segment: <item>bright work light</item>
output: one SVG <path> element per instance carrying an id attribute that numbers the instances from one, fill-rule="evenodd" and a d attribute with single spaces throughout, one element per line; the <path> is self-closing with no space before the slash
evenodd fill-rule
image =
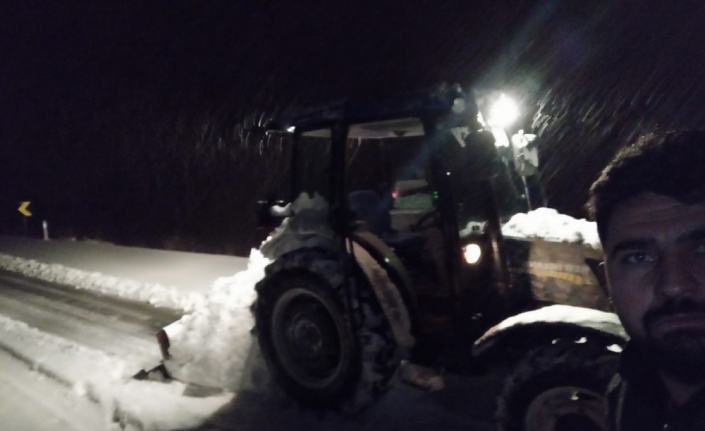
<path id="1" fill-rule="evenodd" d="M 505 128 L 512 124 L 519 116 L 519 109 L 517 104 L 511 99 L 504 94 L 501 94 L 500 98 L 491 105 L 488 117 L 488 124 L 494 128 Z"/>

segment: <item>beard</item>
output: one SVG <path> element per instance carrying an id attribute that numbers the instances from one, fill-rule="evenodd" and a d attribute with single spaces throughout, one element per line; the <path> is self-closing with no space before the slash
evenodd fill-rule
<path id="1" fill-rule="evenodd" d="M 664 374 L 677 381 L 684 384 L 697 384 L 705 382 L 705 327 L 675 329 L 656 336 L 653 329 L 655 323 L 658 319 L 671 316 L 680 313 L 701 313 L 705 316 L 705 304 L 696 302 L 689 299 L 680 299 L 665 303 L 657 309 L 651 310 L 644 315 L 644 326 L 646 330 L 646 337 L 641 340 L 635 340 L 643 352 L 646 362 Z"/>

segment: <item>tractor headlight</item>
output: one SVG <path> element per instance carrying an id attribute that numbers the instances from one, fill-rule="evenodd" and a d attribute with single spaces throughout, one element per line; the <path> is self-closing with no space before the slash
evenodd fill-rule
<path id="1" fill-rule="evenodd" d="M 477 263 L 480 259 L 482 254 L 481 247 L 477 244 L 472 243 L 466 245 L 462 248 L 463 254 L 465 261 L 469 264 L 473 264 Z"/>

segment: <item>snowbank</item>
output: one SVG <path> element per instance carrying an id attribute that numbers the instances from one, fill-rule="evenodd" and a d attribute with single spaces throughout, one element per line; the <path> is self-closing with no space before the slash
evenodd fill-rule
<path id="1" fill-rule="evenodd" d="M 512 237 L 545 239 L 543 240 L 586 244 L 595 250 L 602 250 L 597 230 L 596 223 L 581 219 L 576 219 L 570 216 L 559 213 L 554 209 L 548 208 L 539 208 L 527 213 L 519 213 L 514 215 L 502 228 L 503 235 Z"/>
<path id="2" fill-rule="evenodd" d="M 157 283 L 150 283 L 120 278 L 95 272 L 89 272 L 56 264 L 47 264 L 4 254 L 0 254 L 0 269 L 18 273 L 51 282 L 72 286 L 126 299 L 149 303 L 155 306 L 179 309 L 186 311 L 198 308 L 204 302 L 201 294 L 192 292 L 184 293 L 171 286 L 167 286 Z"/>
<path id="3" fill-rule="evenodd" d="M 179 380 L 200 384 L 206 386 L 237 390 L 241 383 L 247 358 L 250 353 L 254 323 L 251 307 L 256 297 L 255 284 L 264 277 L 264 268 L 270 262 L 259 251 L 252 249 L 247 269 L 238 273 L 231 277 L 224 277 L 217 280 L 203 302 L 198 307 L 178 321 L 166 328 L 170 343 L 169 353 L 173 357 L 165 362 L 168 371 Z"/>

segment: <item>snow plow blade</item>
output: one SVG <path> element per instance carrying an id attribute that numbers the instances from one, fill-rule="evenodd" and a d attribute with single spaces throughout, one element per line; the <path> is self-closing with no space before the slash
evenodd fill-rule
<path id="1" fill-rule="evenodd" d="M 170 346 L 169 339 L 168 335 L 164 328 L 157 332 L 156 336 L 158 344 L 159 344 L 160 350 L 163 360 L 169 359 L 170 357 L 168 350 Z"/>
<path id="2" fill-rule="evenodd" d="M 150 368 L 141 370 L 132 377 L 133 379 L 140 380 L 161 381 L 163 382 L 173 380 L 173 378 L 164 365 L 164 361 L 170 358 L 169 350 L 170 344 L 167 330 L 168 326 L 155 333 L 160 350 L 162 358 L 161 362 Z"/>
<path id="3" fill-rule="evenodd" d="M 132 378 L 136 380 L 142 380 L 157 381 L 164 382 L 172 380 L 172 379 L 168 372 L 163 364 L 160 364 L 155 367 L 148 370 L 141 370 L 136 374 Z"/>

